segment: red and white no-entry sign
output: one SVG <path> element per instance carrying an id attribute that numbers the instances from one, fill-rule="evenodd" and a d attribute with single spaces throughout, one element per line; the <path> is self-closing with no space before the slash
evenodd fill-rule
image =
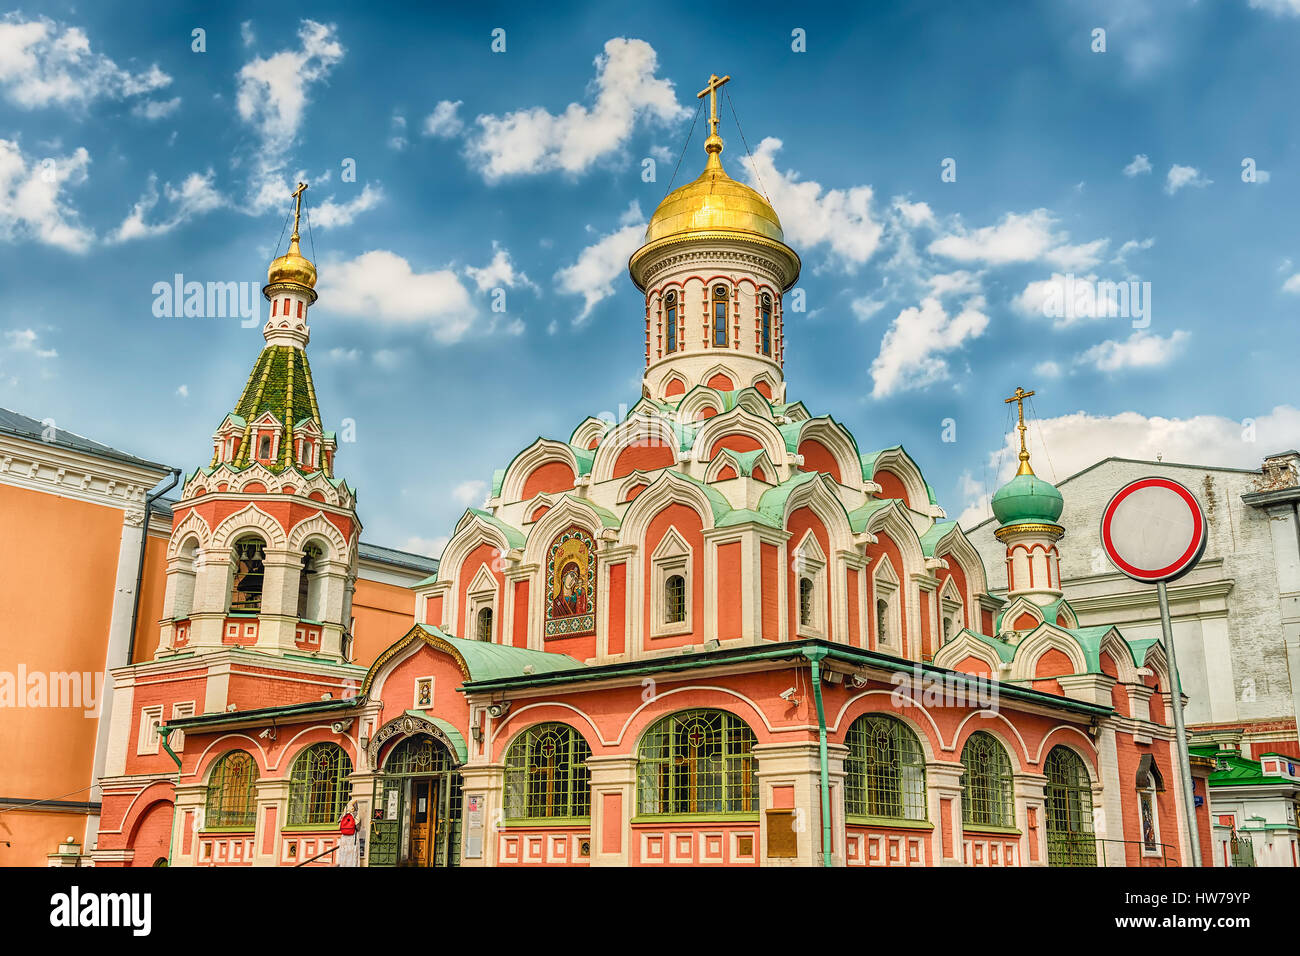
<path id="1" fill-rule="evenodd" d="M 1117 569 L 1134 580 L 1151 583 L 1171 581 L 1190 571 L 1204 554 L 1208 534 L 1205 516 L 1197 500 L 1188 489 L 1176 481 L 1161 477 L 1148 477 L 1131 482 L 1116 493 L 1105 508 L 1101 523 L 1101 541 L 1108 558 Z"/>

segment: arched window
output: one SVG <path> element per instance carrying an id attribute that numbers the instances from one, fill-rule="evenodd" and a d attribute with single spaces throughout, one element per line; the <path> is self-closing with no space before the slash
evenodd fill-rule
<path id="1" fill-rule="evenodd" d="M 811 626 L 813 622 L 813 613 L 814 583 L 809 577 L 800 577 L 799 582 L 799 618 L 801 626 Z"/>
<path id="2" fill-rule="evenodd" d="M 256 765 L 251 755 L 244 751 L 234 750 L 222 756 L 213 769 L 208 782 L 204 828 L 253 828 L 255 821 L 255 784 L 258 777 Z"/>
<path id="3" fill-rule="evenodd" d="M 770 294 L 762 293 L 760 305 L 761 324 L 761 348 L 764 355 L 771 355 L 771 328 L 772 302 Z"/>
<path id="4" fill-rule="evenodd" d="M 1073 751 L 1063 746 L 1055 746 L 1045 760 L 1047 833 L 1049 866 L 1096 866 L 1096 845 L 1093 831 L 1091 782 L 1082 759 Z"/>
<path id="5" fill-rule="evenodd" d="M 680 623 L 686 621 L 686 584 L 685 577 L 679 574 L 669 575 L 665 582 L 665 623 L 670 624 Z"/>
<path id="6" fill-rule="evenodd" d="M 713 347 L 726 347 L 728 340 L 728 295 L 726 287 L 722 285 L 714 286 L 713 295 Z"/>
<path id="7" fill-rule="evenodd" d="M 476 639 L 485 642 L 492 642 L 492 633 L 493 613 L 491 607 L 483 607 L 478 611 L 476 621 Z"/>
<path id="8" fill-rule="evenodd" d="M 342 747 L 332 743 L 319 743 L 309 747 L 300 754 L 293 764 L 291 772 L 289 825 L 335 824 L 341 819 L 351 796 L 351 783 L 349 777 L 352 771 L 352 762 Z"/>
<path id="9" fill-rule="evenodd" d="M 638 754 L 638 806 L 640 814 L 717 814 L 754 813 L 758 810 L 756 764 L 751 751 L 757 738 L 742 720 L 727 712 L 715 710 L 693 710 L 670 715 L 655 723 L 643 737 Z"/>
<path id="10" fill-rule="evenodd" d="M 257 535 L 248 535 L 238 540 L 233 547 L 235 566 L 233 577 L 230 606 L 230 612 L 255 614 L 260 612 L 264 578 L 265 542 Z"/>
<path id="11" fill-rule="evenodd" d="M 297 616 L 301 619 L 319 620 L 320 615 L 318 598 L 319 594 L 318 564 L 323 556 L 323 549 L 313 544 L 307 544 L 304 550 L 301 566 L 298 591 Z"/>
<path id="12" fill-rule="evenodd" d="M 1158 792 L 1164 789 L 1162 777 L 1150 754 L 1144 754 L 1140 762 L 1137 777 L 1137 784 L 1142 841 L 1142 850 L 1145 855 L 1159 855 L 1161 851 L 1160 827 L 1158 807 Z"/>
<path id="13" fill-rule="evenodd" d="M 1010 759 L 1000 742 L 990 734 L 980 731 L 972 734 L 963 748 L 961 758 L 964 770 L 963 822 L 974 826 L 1012 827 L 1014 818 L 1012 802 L 1013 796 L 1013 783 Z"/>
<path id="14" fill-rule="evenodd" d="M 258 458 L 265 461 L 270 459 L 271 455 L 271 436 L 267 434 L 261 434 L 259 441 L 259 447 Z"/>
<path id="15" fill-rule="evenodd" d="M 552 722 L 531 727 L 516 737 L 506 754 L 506 780 L 505 813 L 507 819 L 586 818 L 590 816 L 590 782 L 587 761 L 591 755 L 590 747 L 578 732 L 566 724 Z"/>
<path id="16" fill-rule="evenodd" d="M 668 292 L 665 298 L 665 352 L 668 353 L 677 351 L 677 322 L 678 308 L 675 292 Z"/>
<path id="17" fill-rule="evenodd" d="M 890 607 L 888 599 L 884 598 L 878 598 L 876 602 L 877 622 L 877 638 L 879 643 L 888 643 L 890 639 L 889 614 Z"/>
<path id="18" fill-rule="evenodd" d="M 858 718 L 850 727 L 846 738 L 849 754 L 845 762 L 845 812 L 849 814 L 911 820 L 926 820 L 925 757 L 917 735 L 901 721 L 889 715 L 869 714 Z"/>

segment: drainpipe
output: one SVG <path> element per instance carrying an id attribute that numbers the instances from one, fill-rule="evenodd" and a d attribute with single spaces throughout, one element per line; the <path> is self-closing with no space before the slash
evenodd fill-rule
<path id="1" fill-rule="evenodd" d="M 801 652 L 811 663 L 811 680 L 813 687 L 818 719 L 821 795 L 822 839 L 823 867 L 833 867 L 829 787 L 828 745 L 826 721 L 820 681 L 820 661 L 828 655 L 828 649 L 819 647 L 804 647 Z"/>
<path id="2" fill-rule="evenodd" d="M 135 636 L 140 604 L 140 596 L 142 585 L 152 503 L 175 487 L 181 478 L 182 470 L 174 467 L 171 471 L 171 482 L 165 487 L 146 496 L 140 549 L 133 600 L 133 607 L 128 642 L 128 653 L 124 664 L 131 665 L 134 656 Z"/>
<path id="3" fill-rule="evenodd" d="M 179 785 L 182 768 L 181 758 L 174 752 L 169 743 L 169 738 L 176 728 L 164 726 L 160 726 L 159 732 L 163 748 L 176 764 L 178 772 L 175 785 Z M 172 862 L 172 853 L 176 815 L 177 811 L 174 798 L 173 803 L 173 814 L 169 830 L 167 865 L 169 869 Z"/>

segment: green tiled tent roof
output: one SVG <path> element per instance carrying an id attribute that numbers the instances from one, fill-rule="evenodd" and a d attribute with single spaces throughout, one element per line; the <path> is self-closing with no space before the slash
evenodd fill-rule
<path id="1" fill-rule="evenodd" d="M 250 439 L 252 424 L 268 411 L 282 424 L 278 459 L 272 470 L 288 467 L 292 462 L 294 429 L 307 421 L 313 422 L 323 435 L 324 430 L 316 399 L 309 363 L 304 350 L 284 345 L 267 345 L 259 356 L 233 414 L 245 423 L 239 455 L 235 465 L 240 466 L 249 464 L 252 447 Z"/>

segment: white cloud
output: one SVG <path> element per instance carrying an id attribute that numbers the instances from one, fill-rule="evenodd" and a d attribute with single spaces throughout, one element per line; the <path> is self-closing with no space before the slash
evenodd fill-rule
<path id="1" fill-rule="evenodd" d="M 172 79 L 155 65 L 138 74 L 121 68 L 112 59 L 92 51 L 87 35 L 77 27 L 63 26 L 46 17 L 25 21 L 21 13 L 9 13 L 0 22 L 0 88 L 9 101 L 20 108 L 31 109 L 53 106 L 83 106 L 97 99 L 121 99 L 155 91 L 170 84 Z"/>
<path id="2" fill-rule="evenodd" d="M 637 123 L 644 120 L 668 122 L 683 118 L 688 112 L 677 102 L 671 81 L 656 77 L 657 56 L 651 45 L 640 39 L 612 38 L 606 42 L 603 54 L 596 56 L 595 101 L 592 107 L 573 102 L 558 116 L 541 107 L 522 109 L 502 116 L 482 115 L 475 120 L 476 129 L 470 134 L 466 149 L 467 157 L 489 183 L 506 177 L 560 171 L 577 175 L 624 146 Z"/>
<path id="3" fill-rule="evenodd" d="M 366 320 L 429 327 L 435 339 L 445 344 L 460 341 L 472 327 L 475 312 L 470 294 L 454 271 L 447 269 L 416 273 L 407 260 L 388 250 L 372 250 L 348 262 L 332 263 L 321 269 L 320 306 L 330 312 Z"/>
<path id="4" fill-rule="evenodd" d="M 951 295 L 973 295 L 981 292 L 982 286 L 979 274 L 963 270 L 931 275 L 928 281 L 930 289 L 934 294 L 940 297 Z"/>
<path id="5" fill-rule="evenodd" d="M 310 215 L 310 222 L 313 227 L 329 228 L 349 225 L 359 214 L 376 206 L 384 197 L 383 188 L 366 183 L 358 195 L 346 202 L 336 202 L 333 195 L 312 209 Z"/>
<path id="6" fill-rule="evenodd" d="M 256 37 L 251 20 L 247 20 L 240 23 L 240 29 L 241 41 L 245 47 L 251 47 L 256 41 Z"/>
<path id="7" fill-rule="evenodd" d="M 78 213 L 62 195 L 63 187 L 79 185 L 86 181 L 90 157 L 85 148 L 79 148 L 70 156 L 27 159 L 16 142 L 0 139 L 0 239 L 12 242 L 30 239 L 73 252 L 84 252 L 94 240 L 94 233 L 80 223 Z"/>
<path id="8" fill-rule="evenodd" d="M 620 220 L 620 228 L 603 236 L 595 243 L 583 249 L 574 263 L 557 271 L 554 278 L 560 291 L 567 294 L 581 294 L 584 299 L 583 309 L 573 322 L 576 327 L 585 324 L 596 305 L 615 293 L 614 281 L 622 276 L 630 256 L 642 244 L 646 224 L 638 203 L 634 200 Z"/>
<path id="9" fill-rule="evenodd" d="M 1214 182 L 1207 178 L 1195 167 L 1173 164 L 1167 174 L 1165 188 L 1166 193 L 1172 195 L 1184 187 L 1203 188 Z"/>
<path id="10" fill-rule="evenodd" d="M 1125 341 L 1107 340 L 1092 347 L 1080 355 L 1077 361 L 1081 364 L 1090 365 L 1102 373 L 1134 368 L 1150 368 L 1165 365 L 1180 352 L 1190 334 L 1183 330 L 1175 330 L 1167 338 L 1141 330 L 1136 330 Z"/>
<path id="11" fill-rule="evenodd" d="M 1282 291 L 1294 294 L 1300 294 L 1300 272 L 1288 278 L 1284 283 L 1282 287 Z"/>
<path id="12" fill-rule="evenodd" d="M 454 101 L 442 100 L 436 104 L 434 110 L 425 120 L 423 128 L 424 135 L 439 138 L 453 138 L 462 132 L 464 125 L 458 114 L 459 107 L 463 104 L 460 100 Z"/>
<path id="13" fill-rule="evenodd" d="M 917 388 L 949 377 L 948 364 L 941 354 L 959 348 L 967 341 L 982 335 L 988 324 L 988 316 L 982 311 L 985 305 L 983 297 L 976 296 L 966 302 L 958 314 L 950 316 L 937 296 L 926 296 L 919 306 L 902 310 L 882 339 L 881 348 L 871 367 L 873 382 L 873 397 L 882 398 L 900 391 Z"/>
<path id="14" fill-rule="evenodd" d="M 855 316 L 859 321 L 866 322 L 873 318 L 886 305 L 886 301 L 869 296 L 864 296 L 851 301 L 850 307 Z"/>
<path id="15" fill-rule="evenodd" d="M 1027 316 L 1052 318 L 1055 329 L 1063 329 L 1085 320 L 1120 316 L 1119 284 L 1112 282 L 1098 283 L 1096 274 L 1077 276 L 1054 273 L 1050 279 L 1029 282 L 1023 291 L 1011 302 L 1014 307 Z M 1124 295 L 1127 306 L 1128 290 L 1125 286 Z"/>
<path id="16" fill-rule="evenodd" d="M 459 503 L 467 507 L 478 507 L 483 504 L 487 491 L 487 483 L 482 480 L 467 480 L 456 485 L 451 492 L 453 498 Z"/>
<path id="17" fill-rule="evenodd" d="M 1249 6 L 1254 9 L 1262 10 L 1276 16 L 1287 16 L 1300 17 L 1300 0 L 1249 0 Z"/>
<path id="18" fill-rule="evenodd" d="M 41 348 L 39 342 L 39 335 L 32 328 L 6 330 L 5 335 L 8 342 L 8 346 L 11 351 L 20 352 L 32 355 L 40 359 L 52 359 L 58 356 L 57 350 Z"/>
<path id="19" fill-rule="evenodd" d="M 1055 379 L 1061 377 L 1063 370 L 1058 362 L 1051 360 L 1045 360 L 1036 364 L 1033 369 L 1033 373 L 1038 377 Z"/>
<path id="20" fill-rule="evenodd" d="M 140 118 L 152 121 L 167 117 L 179 109 L 181 102 L 181 97 L 174 97 L 167 100 L 147 100 L 136 104 L 131 110 L 132 114 Z"/>
<path id="21" fill-rule="evenodd" d="M 1122 244 L 1111 263 L 1123 266 L 1126 265 L 1125 259 L 1128 254 L 1137 251 L 1144 251 L 1152 247 L 1155 242 L 1154 238 L 1149 237 L 1143 240 L 1129 240 Z"/>
<path id="22" fill-rule="evenodd" d="M 1264 455 L 1285 448 L 1300 447 L 1300 409 L 1281 404 L 1270 412 L 1244 422 L 1217 415 L 1199 415 L 1186 418 L 1149 417 L 1130 410 L 1111 416 L 1097 416 L 1081 411 L 1052 418 L 1035 419 L 1029 428 L 1030 447 L 1036 472 L 1050 480 L 1058 482 L 1108 457 L 1117 457 L 1223 467 L 1258 469 Z M 990 453 L 986 464 L 991 486 L 987 491 L 974 480 L 962 489 L 969 506 L 958 520 L 965 528 L 989 516 L 988 494 L 1012 477 L 1017 467 L 1018 436 L 1014 428 L 1005 435 L 1003 445 Z"/>
<path id="23" fill-rule="evenodd" d="M 326 354 L 329 359 L 339 362 L 356 362 L 361 356 L 360 349 L 352 348 L 333 347 Z"/>
<path id="24" fill-rule="evenodd" d="M 496 288 L 514 288 L 519 285 L 536 291 L 537 287 L 524 273 L 516 268 L 508 251 L 495 241 L 493 243 L 494 255 L 489 264 L 482 268 L 466 267 L 465 271 L 469 278 L 474 282 L 481 293 Z"/>
<path id="25" fill-rule="evenodd" d="M 1048 210 L 1040 208 L 1026 214 L 1007 213 L 999 223 L 970 231 L 958 224 L 956 229 L 930 243 L 928 252 L 963 262 L 982 262 L 993 266 L 1042 260 L 1064 269 L 1082 269 L 1097 264 L 1109 240 L 1101 239 L 1078 245 L 1068 244 L 1069 234 L 1056 229 L 1056 220 Z"/>
<path id="26" fill-rule="evenodd" d="M 774 156 L 783 147 L 780 139 L 766 136 L 753 154 L 753 168 L 746 161 L 742 167 L 750 186 L 766 192 L 774 209 L 778 210 L 786 241 L 801 250 L 826 243 L 832 256 L 848 271 L 853 272 L 873 255 L 880 243 L 884 227 L 872 216 L 873 189 L 866 184 L 845 189 L 826 189 L 817 181 L 801 179 L 797 172 L 777 170 Z M 919 204 L 904 204 L 905 209 L 900 209 L 905 215 L 920 216 Z"/>
<path id="27" fill-rule="evenodd" d="M 895 198 L 894 207 L 898 212 L 902 220 L 908 227 L 915 228 L 935 225 L 935 216 L 930 206 L 924 202 L 911 203 L 901 198 Z"/>
<path id="28" fill-rule="evenodd" d="M 405 116 L 395 112 L 390 119 L 390 125 L 391 133 L 388 142 L 389 147 L 397 151 L 403 151 L 409 144 L 405 134 L 407 123 Z"/>
<path id="29" fill-rule="evenodd" d="M 298 30 L 299 48 L 280 50 L 267 58 L 255 57 L 239 70 L 236 105 L 240 118 L 257 132 L 260 139 L 253 165 L 250 186 L 252 212 L 283 206 L 290 187 L 285 187 L 285 156 L 295 140 L 302 124 L 311 89 L 316 84 L 324 81 L 346 52 L 337 37 L 336 26 L 303 19 Z"/>
<path id="30" fill-rule="evenodd" d="M 163 192 L 172 208 L 170 216 L 151 224 L 145 221 L 160 201 L 156 175 L 151 174 L 145 192 L 110 238 L 111 242 L 121 242 L 166 234 L 195 216 L 208 212 L 225 204 L 225 200 L 214 187 L 214 173 L 210 168 L 205 174 L 191 173 L 178 188 L 166 183 Z"/>
<path id="31" fill-rule="evenodd" d="M 1125 176 L 1132 177 L 1142 174 L 1150 173 L 1153 169 L 1148 157 L 1144 154 L 1136 154 L 1131 162 L 1124 168 L 1123 172 Z"/>
<path id="32" fill-rule="evenodd" d="M 175 394 L 179 397 L 186 398 L 189 396 L 189 389 L 187 384 L 181 384 L 176 390 Z"/>

